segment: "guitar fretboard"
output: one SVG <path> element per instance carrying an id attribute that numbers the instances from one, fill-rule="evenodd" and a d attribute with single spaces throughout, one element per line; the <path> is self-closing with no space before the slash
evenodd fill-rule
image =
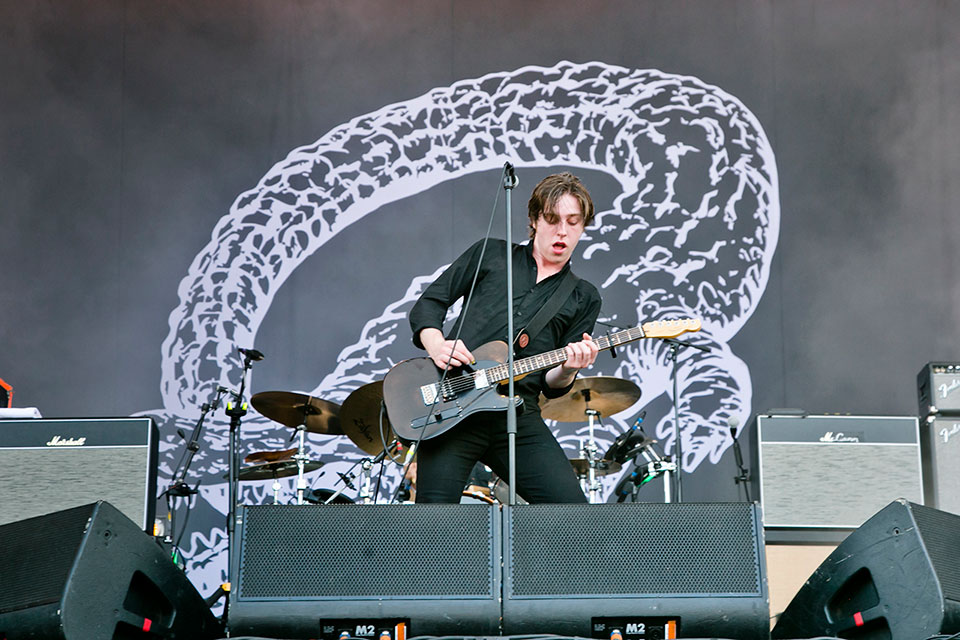
<path id="1" fill-rule="evenodd" d="M 550 368 L 566 361 L 567 357 L 565 347 L 533 356 L 514 361 L 515 376 L 519 376 Z M 643 338 L 645 334 L 641 326 L 628 329 L 599 337 L 594 340 L 600 350 L 605 350 Z M 489 382 L 498 384 L 507 381 L 509 376 L 507 364 L 502 364 L 474 373 L 474 377 L 484 373 Z"/>

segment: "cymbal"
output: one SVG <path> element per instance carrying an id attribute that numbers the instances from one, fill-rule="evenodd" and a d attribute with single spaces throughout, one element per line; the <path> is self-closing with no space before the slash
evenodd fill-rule
<path id="1" fill-rule="evenodd" d="M 383 451 L 383 442 L 390 443 L 394 438 L 393 431 L 384 410 L 382 421 L 383 436 L 381 439 L 381 405 L 383 398 L 383 381 L 379 380 L 365 385 L 351 392 L 340 408 L 340 426 L 344 434 L 363 451 L 372 455 L 376 455 Z"/>
<path id="2" fill-rule="evenodd" d="M 298 475 L 298 465 L 296 460 L 281 460 L 281 461 L 257 464 L 241 468 L 238 473 L 239 480 L 261 480 Z M 325 463 L 318 461 L 306 461 L 304 464 L 304 472 L 306 473 L 314 471 L 322 467 Z"/>
<path id="3" fill-rule="evenodd" d="M 611 416 L 632 406 L 641 396 L 641 389 L 632 381 L 614 377 L 595 376 L 577 379 L 569 393 L 558 398 L 547 399 L 541 398 L 541 413 L 544 418 L 565 422 L 585 422 L 589 419 L 586 413 L 588 408 L 596 411 L 602 416 Z"/>
<path id="4" fill-rule="evenodd" d="M 253 463 L 275 462 L 290 459 L 296 454 L 298 448 L 276 451 L 264 451 L 251 453 L 244 458 L 244 462 Z"/>
<path id="5" fill-rule="evenodd" d="M 603 476 L 618 472 L 622 468 L 621 464 L 610 460 L 601 459 L 596 462 L 596 467 L 595 472 L 597 476 Z M 589 460 L 582 458 L 578 458 L 569 460 L 578 476 L 584 476 L 588 475 L 590 466 Z"/>
<path id="6" fill-rule="evenodd" d="M 296 428 L 303 424 L 308 432 L 331 435 L 342 435 L 339 418 L 340 406 L 334 403 L 303 394 L 281 391 L 269 391 L 258 393 L 252 396 L 251 401 L 254 407 L 265 416 L 288 427 Z"/>

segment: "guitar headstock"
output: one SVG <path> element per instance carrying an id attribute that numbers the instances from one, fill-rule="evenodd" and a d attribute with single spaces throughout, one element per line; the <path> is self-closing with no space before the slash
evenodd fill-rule
<path id="1" fill-rule="evenodd" d="M 694 318 L 687 318 L 683 319 L 654 321 L 644 323 L 642 326 L 645 338 L 674 338 L 688 332 L 695 332 L 701 330 L 701 320 Z"/>

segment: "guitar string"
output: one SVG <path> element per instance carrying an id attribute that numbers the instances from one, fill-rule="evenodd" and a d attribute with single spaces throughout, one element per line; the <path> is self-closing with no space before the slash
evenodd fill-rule
<path id="1" fill-rule="evenodd" d="M 478 372 L 467 374 L 445 381 L 440 390 L 440 394 L 444 398 L 467 391 L 476 386 L 476 377 L 479 373 L 486 372 L 488 378 L 500 383 L 506 380 L 507 375 L 505 365 L 501 364 Z M 515 363 L 515 369 L 521 369 L 520 373 L 524 374 L 564 362 L 566 358 L 564 349 L 558 349 L 553 351 L 522 359 L 519 363 Z M 644 333 L 641 327 L 636 327 L 608 336 L 602 336 L 596 340 L 598 347 L 602 350 L 644 337 Z M 525 369 L 528 363 L 535 363 L 531 369 Z"/>

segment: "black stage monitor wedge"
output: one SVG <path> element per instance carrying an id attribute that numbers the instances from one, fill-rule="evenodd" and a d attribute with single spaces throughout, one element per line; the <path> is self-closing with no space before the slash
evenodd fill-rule
<path id="1" fill-rule="evenodd" d="M 203 600 L 183 573 L 154 541 L 126 516 L 106 502 L 99 502 L 0 526 L 0 637 L 6 640 L 37 639 L 89 640 L 164 639 L 204 640 L 221 636 L 218 623 Z"/>
<path id="2" fill-rule="evenodd" d="M 860 640 L 916 640 L 960 631 L 960 516 L 911 503 L 900 499 L 883 508 L 847 537 L 812 575 L 783 613 L 772 632 L 773 638 L 803 638 L 815 636 L 832 636 Z"/>
<path id="3" fill-rule="evenodd" d="M 500 513 L 491 505 L 267 505 L 242 507 L 238 510 L 237 539 L 232 546 L 232 590 L 228 612 L 228 626 L 231 634 L 291 638 L 336 638 L 344 631 L 352 637 L 377 637 L 386 630 L 393 639 L 417 635 L 498 635 L 500 606 Z"/>
<path id="4" fill-rule="evenodd" d="M 758 506 L 750 503 L 714 503 L 638 504 L 530 505 L 505 508 L 503 635 L 532 634 L 610 638 L 614 628 L 625 638 L 726 637 L 741 640 L 767 640 L 769 636 L 769 610 L 762 529 Z"/>

